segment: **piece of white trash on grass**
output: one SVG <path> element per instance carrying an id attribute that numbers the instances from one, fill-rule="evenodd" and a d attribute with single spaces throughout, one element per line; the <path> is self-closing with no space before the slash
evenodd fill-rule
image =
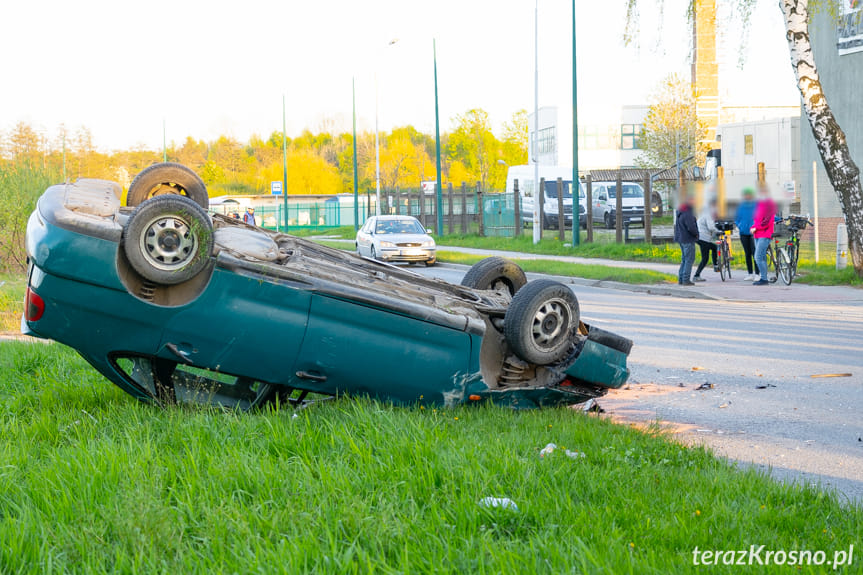
<path id="1" fill-rule="evenodd" d="M 479 505 L 486 508 L 500 508 L 518 512 L 518 508 L 514 501 L 508 498 L 486 497 L 479 501 Z"/>
<path id="2" fill-rule="evenodd" d="M 568 457 L 573 459 L 577 459 L 586 457 L 586 454 L 584 452 L 574 451 L 567 449 L 565 451 L 565 455 Z"/>
<path id="3" fill-rule="evenodd" d="M 551 455 L 557 447 L 555 443 L 549 443 L 540 451 L 539 455 L 542 459 L 546 456 Z"/>

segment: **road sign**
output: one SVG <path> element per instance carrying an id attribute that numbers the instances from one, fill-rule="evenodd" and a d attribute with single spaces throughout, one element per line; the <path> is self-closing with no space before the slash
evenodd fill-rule
<path id="1" fill-rule="evenodd" d="M 281 181 L 272 181 L 271 184 L 271 194 L 274 195 L 281 195 L 283 190 L 282 186 L 283 182 Z"/>

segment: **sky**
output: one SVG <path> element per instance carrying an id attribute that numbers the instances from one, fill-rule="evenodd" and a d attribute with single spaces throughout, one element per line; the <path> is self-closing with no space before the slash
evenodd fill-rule
<path id="1" fill-rule="evenodd" d="M 104 151 L 142 147 L 159 151 L 164 129 L 167 141 L 181 144 L 187 136 L 208 142 L 224 134 L 245 142 L 253 133 L 265 138 L 282 127 L 282 102 L 285 98 L 287 136 L 297 136 L 303 129 L 350 131 L 352 113 L 352 80 L 356 86 L 357 131 L 374 131 L 376 116 L 381 131 L 409 124 L 428 134 L 434 133 L 434 40 L 436 44 L 441 132 L 452 130 L 456 116 L 476 107 L 488 112 L 496 132 L 520 109 L 534 108 L 534 2 L 526 0 L 389 0 L 247 1 L 152 0 L 146 3 L 111 0 L 6 0 L 0 25 L 3 83 L 0 89 L 0 131 L 9 131 L 18 121 L 28 122 L 52 140 L 62 122 L 71 133 L 83 125 L 90 129 L 97 148 Z M 689 78 L 690 31 L 684 18 L 688 0 L 664 0 L 661 15 L 655 10 L 658 0 L 641 0 L 639 46 L 623 47 L 625 0 L 576 0 L 579 124 L 612 124 L 622 104 L 646 104 L 663 77 L 675 72 Z M 737 69 L 739 31 L 735 25 L 720 22 L 728 49 L 722 56 L 721 91 L 725 100 L 740 105 L 794 105 L 798 102 L 780 10 L 773 1 L 763 1 L 754 13 L 744 67 Z M 538 0 L 539 106 L 571 107 L 572 33 L 572 1 Z"/>

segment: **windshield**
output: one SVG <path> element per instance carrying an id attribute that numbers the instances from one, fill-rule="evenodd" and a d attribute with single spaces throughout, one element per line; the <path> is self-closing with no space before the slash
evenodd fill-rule
<path id="1" fill-rule="evenodd" d="M 549 180 L 545 182 L 545 198 L 550 199 L 557 199 L 557 180 Z M 563 198 L 572 198 L 572 193 L 571 189 L 572 185 L 572 181 L 563 181 Z M 579 197 L 585 197 L 584 191 L 580 187 L 579 192 Z"/>
<path id="2" fill-rule="evenodd" d="M 638 184 L 622 184 L 623 191 L 622 198 L 639 198 L 643 197 L 643 190 Z M 614 198 L 616 197 L 616 184 L 610 184 L 608 187 L 609 197 Z"/>
<path id="3" fill-rule="evenodd" d="M 425 230 L 417 220 L 406 220 L 381 220 L 376 223 L 375 233 L 380 234 L 426 234 Z"/>

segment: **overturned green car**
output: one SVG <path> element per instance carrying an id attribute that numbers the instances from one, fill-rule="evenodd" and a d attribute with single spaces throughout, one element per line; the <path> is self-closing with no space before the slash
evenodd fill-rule
<path id="1" fill-rule="evenodd" d="M 500 258 L 487 258 L 470 269 L 460 286 L 424 277 L 411 271 L 206 212 L 206 190 L 194 172 L 176 164 L 157 164 L 140 173 L 127 194 L 138 206 L 121 206 L 121 186 L 111 181 L 86 179 L 50 187 L 40 198 L 27 228 L 29 280 L 21 332 L 70 345 L 111 382 L 140 400 L 162 404 L 190 402 L 246 409 L 271 403 L 298 404 L 314 395 L 365 395 L 402 404 L 450 405 L 490 401 L 518 408 L 576 404 L 602 395 L 626 382 L 631 341 L 581 322 L 577 298 L 567 286 L 550 280 L 527 281 L 519 266 Z"/>

